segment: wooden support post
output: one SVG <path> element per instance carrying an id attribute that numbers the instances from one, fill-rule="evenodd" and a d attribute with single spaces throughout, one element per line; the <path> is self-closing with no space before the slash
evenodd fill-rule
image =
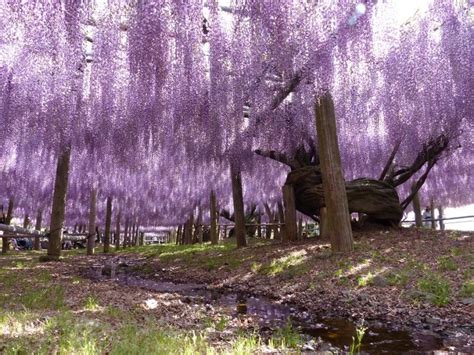
<path id="1" fill-rule="evenodd" d="M 337 253 L 351 252 L 353 249 L 353 241 L 347 197 L 338 143 L 334 104 L 331 96 L 328 92 L 316 100 L 315 106 L 316 124 L 322 176 L 324 195 L 329 222 L 328 231 L 330 238 L 332 251 Z"/>
<path id="2" fill-rule="evenodd" d="M 298 221 L 298 232 L 297 237 L 300 241 L 302 239 L 303 227 L 303 222 L 301 216 Z"/>
<path id="3" fill-rule="evenodd" d="M 182 244 L 182 225 L 178 225 L 176 237 L 176 245 L 178 245 Z"/>
<path id="4" fill-rule="evenodd" d="M 139 246 L 140 242 L 139 244 L 139 232 L 140 234 L 139 230 L 140 226 L 139 228 L 139 224 L 137 221 L 135 236 L 135 246 Z"/>
<path id="5" fill-rule="evenodd" d="M 273 215 L 269 206 L 268 203 L 264 203 L 264 208 L 268 218 L 268 223 L 272 223 L 273 221 Z M 267 239 L 271 239 L 272 229 L 270 226 L 266 225 L 265 232 L 265 238 Z"/>
<path id="6" fill-rule="evenodd" d="M 95 242 L 96 222 L 96 210 L 97 192 L 95 188 L 92 188 L 90 194 L 89 214 L 87 244 L 87 255 L 94 255 Z"/>
<path id="7" fill-rule="evenodd" d="M 9 226 L 13 217 L 14 200 L 14 196 L 9 199 L 8 210 L 7 209 L 6 224 Z M 6 237 L 2 237 L 2 253 L 5 254 L 8 252 L 9 248 L 9 239 Z"/>
<path id="8" fill-rule="evenodd" d="M 184 229 L 184 244 L 187 245 L 192 244 L 193 233 L 194 217 L 192 213 L 190 217 L 187 221 L 186 221 Z"/>
<path id="9" fill-rule="evenodd" d="M 199 231 L 201 230 L 202 210 L 200 206 L 198 208 L 198 215 L 196 221 L 195 220 L 194 230 L 192 243 L 194 244 L 199 242 L 200 241 L 199 236 L 201 232 Z"/>
<path id="10" fill-rule="evenodd" d="M 199 243 L 203 243 L 203 226 L 201 223 L 199 226 L 199 230 L 198 235 Z"/>
<path id="11" fill-rule="evenodd" d="M 247 246 L 246 239 L 245 222 L 245 218 L 243 196 L 243 192 L 240 168 L 236 165 L 235 161 L 230 164 L 230 171 L 232 187 L 233 202 L 234 208 L 234 220 L 235 224 L 234 229 L 234 234 L 236 238 L 237 246 L 238 248 Z"/>
<path id="12" fill-rule="evenodd" d="M 258 213 L 256 221 L 257 223 L 257 238 L 260 239 L 262 238 L 262 232 L 261 219 L 261 215 L 262 214 Z"/>
<path id="13" fill-rule="evenodd" d="M 130 244 L 131 246 L 135 246 L 135 240 L 136 228 L 136 224 L 135 221 L 132 225 L 130 235 L 130 239 L 131 243 Z"/>
<path id="14" fill-rule="evenodd" d="M 284 211 L 284 232 L 283 237 L 285 241 L 296 241 L 298 237 L 297 236 L 297 226 L 296 211 L 294 191 L 293 186 L 285 184 L 282 189 L 283 193 Z"/>
<path id="15" fill-rule="evenodd" d="M 35 228 L 38 232 L 39 231 L 41 230 L 42 218 L 42 210 L 40 207 L 37 212 L 37 214 Z M 34 238 L 34 244 L 33 249 L 36 250 L 40 250 L 40 238 L 39 236 Z"/>
<path id="16" fill-rule="evenodd" d="M 218 240 L 217 221 L 218 215 L 217 211 L 216 198 L 214 191 L 211 191 L 210 198 L 210 234 L 211 244 L 214 245 L 218 244 Z"/>
<path id="17" fill-rule="evenodd" d="M 104 243 L 103 252 L 105 253 L 109 253 L 110 251 L 110 241 L 111 227 L 112 207 L 112 197 L 108 196 L 110 197 L 107 197 L 106 210 L 106 219 L 105 230 Z"/>
<path id="18" fill-rule="evenodd" d="M 23 225 L 23 228 L 27 229 L 29 224 L 30 224 L 29 215 L 27 214 L 25 214 Z"/>
<path id="19" fill-rule="evenodd" d="M 431 223 L 431 229 L 436 230 L 435 212 L 435 208 L 434 201 L 432 198 L 430 201 Z"/>
<path id="20" fill-rule="evenodd" d="M 224 225 L 223 235 L 223 239 L 227 239 L 227 225 Z"/>
<path id="21" fill-rule="evenodd" d="M 125 223 L 124 237 L 123 246 L 124 248 L 128 247 L 128 238 L 129 222 L 129 218 L 127 217 L 126 216 Z"/>
<path id="22" fill-rule="evenodd" d="M 412 201 L 413 209 L 415 216 L 415 223 L 416 227 L 421 228 L 423 225 L 421 209 L 421 205 L 419 197 L 419 192 L 417 192 L 414 196 Z M 415 182 L 412 186 L 412 193 L 416 188 L 416 184 Z"/>
<path id="23" fill-rule="evenodd" d="M 280 223 L 279 228 L 279 238 L 282 240 L 289 240 L 284 236 L 285 230 L 284 226 L 285 220 L 285 216 L 283 206 L 283 204 L 279 201 L 277 205 L 278 211 L 278 215 L 275 216 L 275 219 L 276 223 Z"/>
<path id="24" fill-rule="evenodd" d="M 116 218 L 116 222 L 115 241 L 115 249 L 118 250 L 120 249 L 120 239 L 121 241 L 120 234 L 120 226 L 121 214 L 121 210 L 119 210 Z"/>
<path id="25" fill-rule="evenodd" d="M 438 209 L 438 216 L 440 228 L 440 230 L 444 231 L 445 229 L 445 225 L 443 220 L 444 216 L 443 206 L 439 206 Z"/>
<path id="26" fill-rule="evenodd" d="M 50 229 L 48 244 L 47 256 L 39 258 L 43 261 L 48 261 L 59 260 L 61 253 L 61 248 L 65 215 L 66 198 L 68 185 L 71 150 L 70 146 L 66 146 L 60 153 L 58 157 L 56 174 L 54 188 L 52 208 L 51 212 Z"/>
<path id="27" fill-rule="evenodd" d="M 140 239 L 139 246 L 143 246 L 144 244 L 144 234 L 145 234 L 144 232 L 140 232 Z"/>

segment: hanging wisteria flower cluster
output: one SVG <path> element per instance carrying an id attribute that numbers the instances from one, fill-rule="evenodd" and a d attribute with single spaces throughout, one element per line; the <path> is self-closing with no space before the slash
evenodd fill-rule
<path id="1" fill-rule="evenodd" d="M 396 141 L 403 141 L 396 162 L 409 164 L 425 141 L 443 132 L 454 132 L 453 152 L 436 165 L 422 192 L 439 198 L 445 206 L 472 203 L 473 180 L 473 46 L 473 14 L 467 1 L 255 0 L 221 1 L 217 0 L 95 1 L 9 0 L 0 3 L 0 163 L 2 204 L 15 195 L 17 214 L 33 213 L 37 208 L 50 208 L 57 153 L 69 145 L 72 153 L 68 195 L 67 224 L 86 222 L 90 189 L 96 187 L 99 193 L 99 218 L 104 218 L 105 196 L 114 196 L 114 208 L 140 218 L 142 224 L 180 224 L 197 205 L 207 207 L 210 190 L 215 190 L 221 207 L 232 207 L 228 169 L 230 160 L 241 164 L 247 203 L 273 202 L 281 198 L 280 188 L 287 172 L 283 166 L 253 154 L 254 149 L 270 149 L 291 152 L 306 139 L 315 137 L 313 105 L 316 96 L 329 89 L 335 101 L 340 146 L 346 178 L 378 176 Z"/>

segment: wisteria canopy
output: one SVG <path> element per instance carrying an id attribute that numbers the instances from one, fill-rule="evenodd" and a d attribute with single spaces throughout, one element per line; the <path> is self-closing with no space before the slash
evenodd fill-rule
<path id="1" fill-rule="evenodd" d="M 139 218 L 141 225 L 171 225 L 183 222 L 198 205 L 208 209 L 210 190 L 216 191 L 220 207 L 231 209 L 230 160 L 242 166 L 245 203 L 273 203 L 279 199 L 288 168 L 254 153 L 257 148 L 290 152 L 307 139 L 316 138 L 313 105 L 319 94 L 330 91 L 335 103 L 340 147 L 346 180 L 358 177 L 378 177 L 397 141 L 403 141 L 396 158 L 399 164 L 409 163 L 427 140 L 447 131 L 455 137 L 429 176 L 421 192 L 446 207 L 474 203 L 473 156 L 473 13 L 467 0 L 402 1 L 398 0 L 238 0 L 227 2 L 215 0 L 93 1 L 4 0 L 0 2 L 0 174 L 0 195 L 3 205 L 15 195 L 16 215 L 33 214 L 39 208 L 50 210 L 58 152 L 70 145 L 72 151 L 66 224 L 86 223 L 90 188 L 97 187 L 99 220 L 105 217 L 105 197 L 112 196 L 115 210 Z"/>

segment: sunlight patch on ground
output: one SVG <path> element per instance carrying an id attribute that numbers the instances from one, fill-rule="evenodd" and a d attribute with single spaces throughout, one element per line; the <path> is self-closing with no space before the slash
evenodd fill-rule
<path id="1" fill-rule="evenodd" d="M 347 272 L 342 275 L 346 277 L 353 276 L 370 267 L 372 263 L 372 259 L 365 259 L 364 261 L 355 266 L 351 266 Z"/>

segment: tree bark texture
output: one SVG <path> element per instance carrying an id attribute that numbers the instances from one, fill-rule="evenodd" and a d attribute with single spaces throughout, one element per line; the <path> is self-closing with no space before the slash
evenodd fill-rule
<path id="1" fill-rule="evenodd" d="M 91 191 L 90 196 L 89 217 L 87 243 L 87 255 L 93 255 L 94 253 L 95 244 L 96 222 L 96 208 L 97 192 L 95 188 L 92 188 Z"/>
<path id="2" fill-rule="evenodd" d="M 104 242 L 104 246 L 103 250 L 105 254 L 110 252 L 110 246 L 111 228 L 112 208 L 112 197 L 108 196 L 110 197 L 107 197 L 106 208 L 106 220 L 105 229 Z"/>
<path id="3" fill-rule="evenodd" d="M 246 240 L 245 229 L 245 218 L 243 196 L 243 192 L 241 176 L 240 168 L 233 163 L 231 163 L 230 167 L 230 171 L 232 187 L 232 191 L 234 211 L 235 224 L 234 231 L 238 248 L 247 246 Z"/>
<path id="4" fill-rule="evenodd" d="M 349 208 L 342 168 L 338 143 L 337 134 L 335 113 L 333 101 L 329 93 L 327 93 L 318 99 L 315 105 L 316 124 L 321 164 L 322 181 L 329 222 L 328 231 L 333 252 L 351 252 L 353 249 L 353 241 Z"/>
<path id="5" fill-rule="evenodd" d="M 69 171 L 71 151 L 71 147 L 65 147 L 58 156 L 56 174 L 54 188 L 52 210 L 51 210 L 50 233 L 48 244 L 47 256 L 46 260 L 59 260 L 61 253 L 61 242 L 62 242 L 66 200 L 69 176 Z"/>

